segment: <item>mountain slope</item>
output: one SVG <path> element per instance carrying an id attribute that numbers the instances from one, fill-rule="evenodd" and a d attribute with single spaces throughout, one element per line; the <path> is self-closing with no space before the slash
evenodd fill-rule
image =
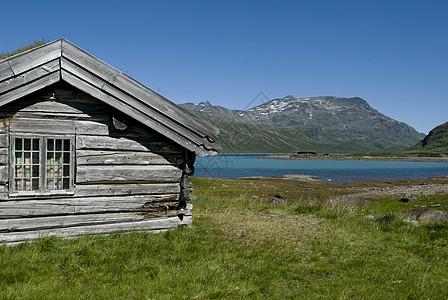
<path id="1" fill-rule="evenodd" d="M 401 150 L 421 140 L 425 136 L 409 126 L 385 116 L 369 106 L 365 100 L 358 98 L 324 97 L 300 98 L 289 96 L 273 100 L 245 111 L 232 110 L 205 102 L 197 104 L 187 103 L 182 106 L 221 129 L 219 144 L 223 147 L 223 152 L 232 153 L 293 153 L 298 150 L 312 150 L 323 153 L 387 152 Z"/>
<path id="2" fill-rule="evenodd" d="M 431 130 L 427 136 L 422 140 L 415 145 L 405 150 L 404 152 L 425 153 L 443 153 L 448 154 L 448 122 L 440 125 Z"/>

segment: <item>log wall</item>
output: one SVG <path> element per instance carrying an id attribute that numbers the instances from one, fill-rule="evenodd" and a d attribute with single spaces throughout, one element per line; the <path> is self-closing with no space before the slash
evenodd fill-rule
<path id="1" fill-rule="evenodd" d="M 66 237 L 92 233 L 107 233 L 116 231 L 149 229 L 159 231 L 191 223 L 191 205 L 187 205 L 192 187 L 188 178 L 193 172 L 194 154 L 126 116 L 109 106 L 84 93 L 65 85 L 60 84 L 10 103 L 0 109 L 0 243 L 12 244 L 29 240 L 48 235 L 54 235 Z M 61 194 L 15 194 L 10 192 L 10 153 L 9 138 L 17 134 L 43 136 L 73 136 L 75 145 L 75 184 L 73 193 Z"/>

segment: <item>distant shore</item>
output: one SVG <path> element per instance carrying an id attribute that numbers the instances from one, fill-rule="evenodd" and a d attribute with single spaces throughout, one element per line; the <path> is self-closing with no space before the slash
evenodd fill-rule
<path id="1" fill-rule="evenodd" d="M 448 157 L 396 157 L 374 156 L 348 156 L 342 155 L 338 156 L 312 155 L 270 155 L 266 156 L 253 157 L 256 158 L 264 158 L 286 160 L 328 160 L 351 161 L 392 161 L 415 162 L 448 162 Z"/>

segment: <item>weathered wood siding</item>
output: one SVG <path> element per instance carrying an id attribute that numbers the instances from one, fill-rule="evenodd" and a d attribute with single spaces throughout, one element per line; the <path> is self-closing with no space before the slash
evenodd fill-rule
<path id="1" fill-rule="evenodd" d="M 0 243 L 16 243 L 47 235 L 74 236 L 89 233 L 96 233 L 138 229 L 162 230 L 191 223 L 191 206 L 186 204 L 191 190 L 191 184 L 188 179 L 193 170 L 194 155 L 171 141 L 88 95 L 66 85 L 59 84 L 8 104 L 0 109 Z M 58 135 L 74 136 L 75 146 L 75 185 L 73 194 L 48 196 L 37 195 L 22 197 L 9 193 L 10 177 L 9 170 L 9 138 L 15 134 Z"/>

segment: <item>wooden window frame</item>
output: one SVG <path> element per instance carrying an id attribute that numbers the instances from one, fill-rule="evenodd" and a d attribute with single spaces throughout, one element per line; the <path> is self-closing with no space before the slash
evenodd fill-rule
<path id="1" fill-rule="evenodd" d="M 10 134 L 10 172 L 9 197 L 27 197 L 42 198 L 54 196 L 74 195 L 75 189 L 75 139 L 74 135 L 53 135 L 31 134 Z M 39 189 L 30 191 L 16 190 L 15 181 L 17 178 L 15 175 L 15 170 L 16 162 L 15 158 L 16 152 L 15 145 L 16 139 L 39 139 L 39 145 Z M 69 189 L 47 189 L 47 181 L 50 177 L 47 177 L 47 168 L 50 164 L 48 163 L 47 154 L 51 152 L 54 154 L 58 152 L 63 156 L 64 154 L 63 141 L 62 142 L 62 150 L 54 150 L 52 151 L 47 149 L 47 144 L 50 139 L 56 140 L 70 140 L 69 158 L 70 160 L 69 164 L 53 164 L 54 166 L 58 165 L 64 168 L 64 165 L 69 165 Z M 20 151 L 24 152 L 23 147 Z M 63 181 L 63 176 L 61 178 Z"/>

